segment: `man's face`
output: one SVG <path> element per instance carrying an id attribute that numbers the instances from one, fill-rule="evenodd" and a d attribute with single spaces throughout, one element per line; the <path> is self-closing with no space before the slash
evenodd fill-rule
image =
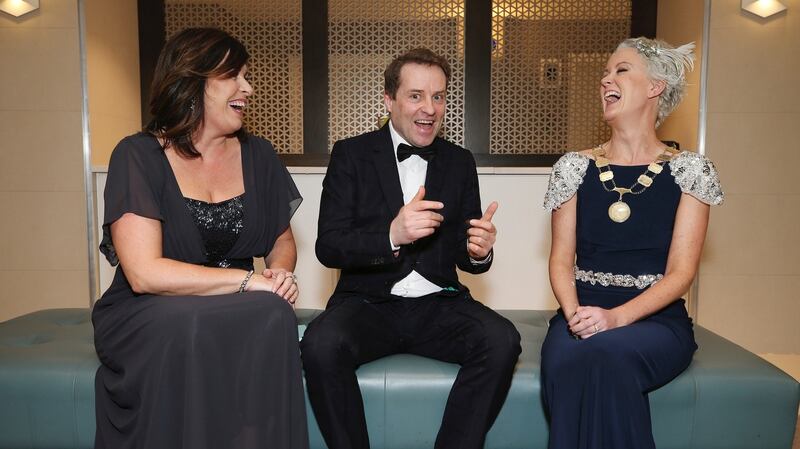
<path id="1" fill-rule="evenodd" d="M 446 76 L 439 66 L 408 63 L 401 68 L 398 88 L 394 99 L 385 92 L 384 97 L 385 105 L 390 114 L 392 124 L 395 130 L 407 141 L 413 146 L 422 147 L 430 145 L 440 130 L 445 110 Z"/>

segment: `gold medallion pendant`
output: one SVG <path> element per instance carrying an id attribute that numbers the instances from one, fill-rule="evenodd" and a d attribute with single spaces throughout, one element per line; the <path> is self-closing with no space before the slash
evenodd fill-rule
<path id="1" fill-rule="evenodd" d="M 614 173 L 611 168 L 609 159 L 605 157 L 605 148 L 601 145 L 592 150 L 595 158 L 595 164 L 598 170 L 599 179 L 605 190 L 609 192 L 616 192 L 619 196 L 618 200 L 610 205 L 608 209 L 608 215 L 611 220 L 616 223 L 622 223 L 628 220 L 631 214 L 631 209 L 629 205 L 621 200 L 625 194 L 638 195 L 644 192 L 647 188 L 651 186 L 656 176 L 663 171 L 663 165 L 672 158 L 673 154 L 677 154 L 677 150 L 667 147 L 658 158 L 647 166 L 644 173 L 639 176 L 634 184 L 629 187 L 618 187 L 614 179 Z"/>
<path id="2" fill-rule="evenodd" d="M 611 220 L 617 223 L 622 223 L 626 221 L 630 217 L 631 213 L 631 209 L 626 203 L 621 201 L 613 202 L 608 209 L 608 214 Z"/>

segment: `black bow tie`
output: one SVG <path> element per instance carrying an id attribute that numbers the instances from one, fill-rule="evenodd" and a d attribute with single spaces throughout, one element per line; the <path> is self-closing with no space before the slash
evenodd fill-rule
<path id="1" fill-rule="evenodd" d="M 415 147 L 402 143 L 398 145 L 397 154 L 397 158 L 400 163 L 413 155 L 417 155 L 429 162 L 435 155 L 435 150 L 432 146 L 422 147 Z"/>

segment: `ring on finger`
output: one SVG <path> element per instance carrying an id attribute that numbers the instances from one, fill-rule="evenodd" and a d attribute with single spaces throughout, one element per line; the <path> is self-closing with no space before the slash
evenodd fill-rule
<path id="1" fill-rule="evenodd" d="M 598 328 L 597 324 L 594 324 L 594 332 L 595 334 L 599 332 L 599 328 Z"/>

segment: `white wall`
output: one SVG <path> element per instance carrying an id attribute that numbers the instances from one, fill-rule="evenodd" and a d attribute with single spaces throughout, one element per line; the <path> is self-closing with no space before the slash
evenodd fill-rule
<path id="1" fill-rule="evenodd" d="M 0 321 L 45 308 L 89 306 L 89 296 L 86 209 L 83 169 L 82 123 L 82 104 L 78 6 L 76 0 L 47 0 L 38 10 L 18 18 L 0 12 L 0 145 L 0 285 Z"/>
<path id="2" fill-rule="evenodd" d="M 480 275 L 460 273 L 461 281 L 469 287 L 476 298 L 495 309 L 552 309 L 557 306 L 550 289 L 547 273 L 547 259 L 550 245 L 549 214 L 542 209 L 541 205 L 549 174 L 549 169 L 513 169 L 488 168 L 480 170 L 479 178 L 484 208 L 493 200 L 501 204 L 493 219 L 498 229 L 498 239 L 495 246 L 495 260 L 490 272 Z M 292 225 L 298 249 L 298 263 L 296 268 L 301 292 L 298 302 L 299 308 L 323 308 L 334 289 L 338 274 L 335 270 L 326 268 L 317 261 L 314 251 L 322 180 L 324 176 L 324 168 L 291 167 L 290 171 L 305 200 L 293 218 Z M 100 269 L 101 292 L 105 290 L 113 277 L 113 270 L 103 258 Z M 96 175 L 99 195 L 98 212 L 102 222 L 102 193 L 106 174 L 101 172 Z"/>
<path id="3" fill-rule="evenodd" d="M 764 355 L 800 379 L 800 327 L 797 322 L 800 312 L 800 235 L 797 224 L 800 219 L 800 185 L 797 181 L 797 169 L 800 162 L 797 139 L 797 128 L 800 123 L 800 92 L 797 88 L 800 70 L 800 0 L 781 0 L 789 9 L 765 20 L 743 11 L 739 0 L 714 0 L 711 5 L 708 51 L 708 88 L 707 153 L 719 170 L 726 196 L 724 205 L 713 210 L 699 276 L 698 323 L 754 352 Z"/>

